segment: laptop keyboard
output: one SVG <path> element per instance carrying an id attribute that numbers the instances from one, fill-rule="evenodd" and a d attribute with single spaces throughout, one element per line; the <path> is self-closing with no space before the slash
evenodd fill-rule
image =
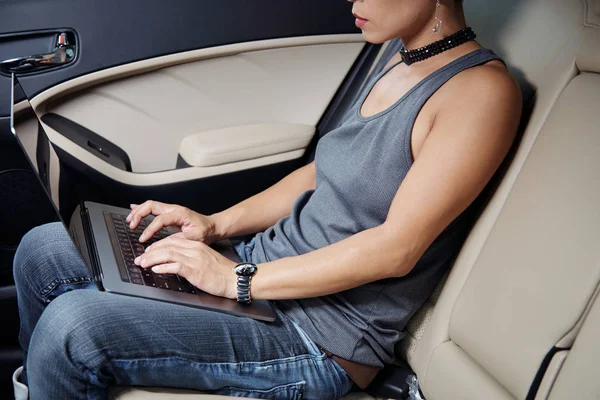
<path id="1" fill-rule="evenodd" d="M 135 258 L 143 254 L 146 248 L 152 244 L 169 236 L 167 229 L 163 228 L 158 232 L 149 240 L 143 244 L 139 242 L 139 238 L 142 233 L 149 223 L 143 219 L 139 227 L 134 230 L 129 230 L 129 225 L 125 220 L 125 216 L 111 213 L 108 215 L 112 221 L 115 231 L 118 244 L 122 258 L 118 262 L 122 280 L 135 284 L 186 293 L 196 294 L 196 289 L 185 278 L 172 274 L 156 274 L 150 269 L 144 269 L 134 264 Z"/>

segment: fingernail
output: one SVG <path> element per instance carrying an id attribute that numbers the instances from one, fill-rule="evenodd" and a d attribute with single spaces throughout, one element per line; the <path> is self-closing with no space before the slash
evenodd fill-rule
<path id="1" fill-rule="evenodd" d="M 145 250 L 145 252 L 148 252 L 152 246 L 148 246 Z"/>
<path id="2" fill-rule="evenodd" d="M 160 273 L 160 267 L 154 266 L 156 267 L 152 267 L 152 271 L 156 273 Z"/>
<path id="3" fill-rule="evenodd" d="M 129 216 L 126 217 L 126 221 L 129 222 L 130 222 L 131 217 L 131 213 L 127 215 Z"/>
<path id="4" fill-rule="evenodd" d="M 143 233 L 140 237 L 139 239 L 140 241 L 145 240 L 145 239 L 147 235 L 146 233 Z"/>
<path id="5" fill-rule="evenodd" d="M 137 257 L 134 261 L 134 265 L 135 264 L 139 266 L 140 265 L 140 261 L 141 257 Z"/>

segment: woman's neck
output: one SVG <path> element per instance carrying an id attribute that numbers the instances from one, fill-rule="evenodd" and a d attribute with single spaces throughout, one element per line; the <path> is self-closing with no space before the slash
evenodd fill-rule
<path id="1" fill-rule="evenodd" d="M 438 18 L 443 21 L 441 33 L 437 34 L 432 31 L 435 24 L 435 20 L 432 16 L 432 20 L 420 28 L 415 35 L 402 35 L 400 38 L 405 48 L 409 50 L 420 48 L 442 39 L 462 29 L 467 27 L 463 11 L 461 5 L 453 6 L 443 6 L 439 10 Z"/>

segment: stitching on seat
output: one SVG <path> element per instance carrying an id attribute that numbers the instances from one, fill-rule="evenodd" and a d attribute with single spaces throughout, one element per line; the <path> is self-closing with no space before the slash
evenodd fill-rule
<path id="1" fill-rule="evenodd" d="M 592 27 L 596 28 L 600 28 L 600 14 L 597 14 L 592 7 L 590 0 L 582 0 L 584 7 L 584 26 Z"/>

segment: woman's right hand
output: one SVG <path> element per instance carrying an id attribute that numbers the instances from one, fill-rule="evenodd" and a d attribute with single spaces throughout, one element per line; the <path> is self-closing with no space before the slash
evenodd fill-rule
<path id="1" fill-rule="evenodd" d="M 188 239 L 211 244 L 221 239 L 216 236 L 216 225 L 214 220 L 209 216 L 202 215 L 182 206 L 152 201 L 147 201 L 140 205 L 131 205 L 132 211 L 125 220 L 130 224 L 130 229 L 136 229 L 139 225 L 142 219 L 149 215 L 155 216 L 154 220 L 149 224 L 140 237 L 140 242 L 144 242 L 148 240 L 161 229 L 164 227 L 170 227 L 180 233 L 175 234 Z"/>

